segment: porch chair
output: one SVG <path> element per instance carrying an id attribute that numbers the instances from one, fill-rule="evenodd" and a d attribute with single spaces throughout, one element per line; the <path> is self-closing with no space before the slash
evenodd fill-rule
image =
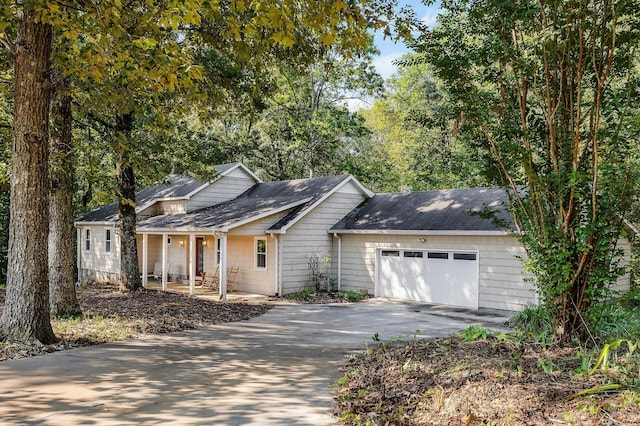
<path id="1" fill-rule="evenodd" d="M 233 267 L 227 268 L 227 291 L 229 292 L 233 292 L 234 290 L 234 284 L 237 277 L 238 271 L 239 273 L 239 267 L 235 266 L 231 266 Z"/>
<path id="2" fill-rule="evenodd" d="M 219 264 L 216 268 L 215 273 L 207 273 L 203 272 L 203 282 L 202 287 L 208 287 L 215 291 L 219 291 L 220 281 L 219 268 Z M 239 266 L 227 267 L 227 292 L 234 292 L 234 284 L 237 277 L 239 270 Z"/>
<path id="3" fill-rule="evenodd" d="M 219 291 L 219 266 L 217 266 L 215 272 L 213 273 L 202 272 L 202 287 L 206 287 L 210 288 L 215 291 Z"/>
<path id="4" fill-rule="evenodd" d="M 162 263 L 160 262 L 155 262 L 154 265 L 153 271 L 151 275 L 155 281 L 161 279 L 162 275 Z"/>

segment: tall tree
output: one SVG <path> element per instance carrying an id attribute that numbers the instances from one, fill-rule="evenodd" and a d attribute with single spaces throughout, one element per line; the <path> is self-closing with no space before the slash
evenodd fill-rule
<path id="1" fill-rule="evenodd" d="M 615 260 L 619 254 L 617 243 L 623 219 L 638 189 L 630 161 L 638 155 L 637 138 L 629 121 L 637 112 L 638 95 L 637 51 L 640 35 L 638 23 L 640 4 L 634 0 L 592 0 L 577 2 L 533 1 L 508 2 L 485 0 L 448 2 L 437 27 L 421 36 L 415 46 L 423 54 L 422 59 L 434 65 L 465 117 L 463 129 L 470 137 L 481 144 L 492 159 L 494 169 L 509 195 L 519 237 L 526 249 L 528 269 L 533 275 L 542 300 L 552 315 L 556 337 L 561 340 L 584 336 L 590 309 L 606 296 L 608 287 L 620 273 Z"/>
<path id="2" fill-rule="evenodd" d="M 48 226 L 48 127 L 50 92 L 49 62 L 52 39 L 52 27 L 41 19 L 38 10 L 26 5 L 18 11 L 16 38 L 12 50 L 15 80 L 13 126 L 13 145 L 11 163 L 10 225 L 6 299 L 5 306 L 0 323 L 0 336 L 22 340 L 36 339 L 43 343 L 50 343 L 56 340 L 50 323 L 47 262 L 48 254 L 47 244 Z"/>
<path id="3" fill-rule="evenodd" d="M 243 157 L 248 165 L 265 177 L 278 180 L 331 174 L 344 172 L 344 158 L 348 156 L 352 140 L 365 132 L 361 117 L 348 109 L 348 101 L 381 94 L 383 82 L 372 65 L 373 49 L 368 45 L 357 49 L 354 47 L 350 55 L 342 55 L 335 49 L 326 49 L 317 41 L 313 64 L 304 67 L 287 63 L 273 64 L 269 69 L 272 79 L 271 92 L 264 95 L 262 108 L 254 110 L 253 115 L 222 117 L 220 128 L 220 138 L 227 149 Z"/>
<path id="4" fill-rule="evenodd" d="M 51 314 L 55 316 L 73 316 L 82 313 L 75 292 L 75 243 L 73 222 L 74 214 L 74 167 L 72 131 L 72 102 L 69 79 L 62 76 L 59 70 L 53 73 L 53 93 L 51 103 L 50 172 L 50 193 L 49 208 L 50 216 L 48 249 L 49 255 L 49 301 Z"/>
<path id="5" fill-rule="evenodd" d="M 0 73 L 0 283 L 6 283 L 7 260 L 7 250 L 9 231 L 9 215 L 10 181 L 10 165 L 12 130 L 11 96 L 13 83 L 13 76 L 11 71 L 11 67 L 8 63 L 5 72 Z M 0 60 L 0 67 L 5 64 Z"/>
<path id="6" fill-rule="evenodd" d="M 424 190 L 487 185 L 487 180 L 482 174 L 482 158 L 477 148 L 469 146 L 458 138 L 457 126 L 460 120 L 454 113 L 455 103 L 447 94 L 441 82 L 426 64 L 412 64 L 413 56 L 407 55 L 402 59 L 404 64 L 392 78 L 387 81 L 388 90 L 385 98 L 376 100 L 372 108 L 358 112 L 366 118 L 366 126 L 372 131 L 370 136 L 360 140 L 352 150 L 353 154 L 350 159 L 350 169 L 364 182 L 379 191 Z"/>

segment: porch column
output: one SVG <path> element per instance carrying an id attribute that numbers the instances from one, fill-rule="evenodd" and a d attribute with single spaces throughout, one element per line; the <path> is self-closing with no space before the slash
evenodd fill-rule
<path id="1" fill-rule="evenodd" d="M 168 275 L 167 266 L 168 249 L 167 246 L 167 234 L 163 233 L 162 236 L 162 290 L 166 292 L 167 286 L 167 273 Z"/>
<path id="2" fill-rule="evenodd" d="M 193 295 L 195 291 L 195 280 L 196 270 L 195 272 L 196 266 L 195 258 L 196 244 L 196 239 L 195 234 L 189 234 L 189 262 L 188 260 L 189 268 L 189 294 Z"/>
<path id="3" fill-rule="evenodd" d="M 215 235 L 221 240 L 220 249 L 220 268 L 219 272 L 220 286 L 220 300 L 227 300 L 227 233 L 219 233 Z"/>
<path id="4" fill-rule="evenodd" d="M 146 234 L 142 234 L 142 283 L 143 287 L 147 288 L 148 274 L 148 234 L 144 233 Z"/>
<path id="5" fill-rule="evenodd" d="M 275 245 L 274 253 L 275 251 L 274 260 L 274 294 L 279 297 L 279 286 L 280 282 L 279 278 L 280 274 L 279 245 L 279 239 L 277 235 L 272 233 L 270 234 L 274 241 L 274 247 Z"/>
<path id="6" fill-rule="evenodd" d="M 338 291 L 341 291 L 342 283 L 342 238 L 339 234 L 334 234 L 334 237 L 336 237 L 338 241 L 338 245 L 337 256 L 338 256 L 337 263 L 337 286 Z"/>

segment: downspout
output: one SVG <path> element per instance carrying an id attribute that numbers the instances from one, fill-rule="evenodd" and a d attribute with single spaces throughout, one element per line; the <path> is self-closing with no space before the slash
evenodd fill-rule
<path id="1" fill-rule="evenodd" d="M 338 241 L 337 265 L 337 279 L 338 291 L 341 291 L 342 283 L 342 240 L 341 236 L 337 233 L 332 234 Z"/>
<path id="2" fill-rule="evenodd" d="M 274 276 L 274 293 L 277 298 L 281 293 L 280 270 L 279 242 L 280 241 L 277 235 L 273 233 L 268 234 L 274 239 L 275 245 Z"/>

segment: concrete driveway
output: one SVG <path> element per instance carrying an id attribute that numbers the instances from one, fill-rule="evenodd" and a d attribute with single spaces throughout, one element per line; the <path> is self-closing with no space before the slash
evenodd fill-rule
<path id="1" fill-rule="evenodd" d="M 0 423 L 41 425 L 104 424 L 319 425 L 337 424 L 331 416 L 333 406 L 331 386 L 341 375 L 339 368 L 345 361 L 345 355 L 375 344 L 371 338 L 376 332 L 381 339 L 445 336 L 474 324 L 498 328 L 511 313 L 502 311 L 468 311 L 437 306 L 374 299 L 356 304 L 326 305 L 278 305 L 265 315 L 248 321 L 220 325 L 192 331 L 162 335 L 152 335 L 125 342 L 70 350 L 43 356 L 0 363 Z"/>

